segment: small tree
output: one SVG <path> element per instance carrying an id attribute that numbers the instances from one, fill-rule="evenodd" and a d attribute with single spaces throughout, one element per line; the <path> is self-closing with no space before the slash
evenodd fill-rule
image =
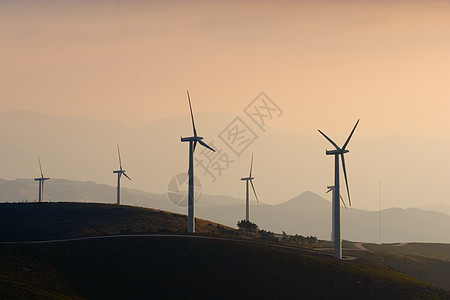
<path id="1" fill-rule="evenodd" d="M 315 237 L 313 236 L 310 236 L 306 237 L 307 244 L 311 245 L 311 244 L 319 242 L 317 241 L 319 240 Z"/>
<path id="2" fill-rule="evenodd" d="M 289 240 L 289 238 L 287 234 L 285 234 L 287 233 L 283 231 L 282 233 L 282 237 L 281 241 L 284 242 L 288 242 Z"/>
<path id="3" fill-rule="evenodd" d="M 250 221 L 242 220 L 237 223 L 239 230 L 245 234 L 254 234 L 258 233 L 258 226 Z"/>
<path id="4" fill-rule="evenodd" d="M 267 241 L 277 242 L 279 241 L 277 237 L 275 237 L 274 233 L 269 231 L 261 230 L 259 230 L 260 237 L 259 238 L 259 239 Z"/>

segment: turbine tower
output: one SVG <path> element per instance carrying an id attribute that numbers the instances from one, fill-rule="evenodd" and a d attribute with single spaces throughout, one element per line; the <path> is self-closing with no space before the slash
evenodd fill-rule
<path id="1" fill-rule="evenodd" d="M 259 204 L 259 201 L 252 181 L 254 179 L 252 176 L 252 175 L 253 155 L 254 154 L 252 154 L 250 170 L 249 175 L 248 177 L 241 178 L 241 180 L 246 181 L 246 220 L 248 223 L 249 219 L 249 181 L 250 183 L 257 201 Z"/>
<path id="2" fill-rule="evenodd" d="M 120 183 L 122 174 L 131 181 L 131 179 L 125 172 L 122 167 L 120 152 L 119 146 L 117 144 L 118 155 L 119 159 L 119 163 L 120 169 L 118 170 L 113 171 L 113 173 L 117 173 L 118 177 L 117 186 L 117 205 L 120 205 Z"/>
<path id="3" fill-rule="evenodd" d="M 335 179 L 333 193 L 333 199 L 332 203 L 333 207 L 333 231 L 334 253 L 335 258 L 342 259 L 341 231 L 340 212 L 340 200 L 339 202 L 340 194 L 339 171 L 339 157 L 341 157 L 343 170 L 346 186 L 349 204 L 351 207 L 351 202 L 349 190 L 345 163 L 344 154 L 350 152 L 346 148 L 359 122 L 359 119 L 355 125 L 348 138 L 344 144 L 342 148 L 341 148 L 333 141 L 321 131 L 319 131 L 335 148 L 335 150 L 326 150 L 326 155 L 335 155 Z"/>
<path id="4" fill-rule="evenodd" d="M 189 91 L 187 91 L 187 95 L 188 99 L 193 130 L 193 136 L 189 137 L 181 137 L 181 142 L 189 142 L 189 164 L 188 175 L 189 179 L 188 184 L 188 233 L 195 233 L 195 228 L 194 205 L 194 170 L 193 159 L 194 153 L 197 143 L 205 147 L 214 152 L 215 150 L 202 141 L 203 137 L 198 136 L 195 126 L 192 108 L 190 98 Z"/>
<path id="5" fill-rule="evenodd" d="M 42 168 L 39 156 L 38 159 L 40 169 L 41 177 L 35 178 L 36 179 L 34 180 L 39 182 L 39 190 L 38 201 L 40 204 L 43 200 L 44 186 L 44 181 L 51 179 L 49 178 L 45 178 L 43 174 Z"/>

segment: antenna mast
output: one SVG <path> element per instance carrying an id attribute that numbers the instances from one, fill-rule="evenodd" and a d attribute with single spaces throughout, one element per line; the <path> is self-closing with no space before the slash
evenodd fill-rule
<path id="1" fill-rule="evenodd" d="M 382 222 L 381 215 L 381 178 L 379 181 L 379 242 L 381 245 L 382 241 L 382 225 L 381 220 Z"/>

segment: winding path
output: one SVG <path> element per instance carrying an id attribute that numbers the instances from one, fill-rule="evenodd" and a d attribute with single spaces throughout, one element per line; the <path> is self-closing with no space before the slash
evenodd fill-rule
<path id="1" fill-rule="evenodd" d="M 361 243 L 354 243 L 354 246 L 360 250 L 365 251 L 371 252 L 369 249 L 365 248 L 363 244 Z"/>
<path id="2" fill-rule="evenodd" d="M 315 250 L 301 248 L 289 246 L 272 244 L 258 241 L 244 240 L 227 238 L 217 237 L 213 237 L 197 235 L 190 235 L 168 234 L 130 234 L 128 235 L 107 235 L 103 236 L 83 237 L 78 238 L 58 239 L 51 240 L 31 241 L 9 242 L 0 242 L 0 244 L 39 244 L 60 243 L 64 243 L 78 241 L 109 239 L 132 238 L 156 238 L 160 237 L 167 238 L 176 238 L 199 239 L 216 240 L 238 242 L 242 243 L 262 245 L 270 247 L 280 248 L 292 250 L 310 254 L 324 256 L 333 257 L 332 254 Z M 347 258 L 350 260 L 356 259 L 352 257 Z"/>

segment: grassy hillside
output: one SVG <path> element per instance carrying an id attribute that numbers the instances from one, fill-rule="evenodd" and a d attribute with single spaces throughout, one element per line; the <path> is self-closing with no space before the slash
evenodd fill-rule
<path id="1" fill-rule="evenodd" d="M 374 299 L 448 299 L 450 294 L 393 270 L 363 258 L 352 261 L 338 261 L 326 255 L 294 249 L 278 248 L 268 244 L 254 244 L 239 240 L 222 240 L 198 239 L 192 236 L 184 236 L 155 237 L 124 237 L 40 244 L 21 243 L 15 244 L 0 243 L 0 295 L 7 299 L 142 299 L 181 298 L 261 299 L 288 298 Z M 127 233 L 184 233 L 187 224 L 185 216 L 140 208 L 102 204 L 60 203 L 44 203 L 40 204 L 0 204 L 0 241 L 12 241 L 41 240 Z M 198 232 L 216 235 L 233 231 L 208 221 L 196 220 Z"/>
<path id="2" fill-rule="evenodd" d="M 400 244 L 366 244 L 364 245 L 367 249 L 379 252 L 385 252 L 403 254 L 410 254 L 422 256 L 430 258 L 438 259 L 446 261 L 450 261 L 450 244 L 434 243 L 402 243 Z"/>
<path id="3" fill-rule="evenodd" d="M 187 216 L 157 210 L 120 205 L 92 203 L 87 204 L 83 203 L 0 203 L 0 241 L 34 241 L 46 239 L 56 239 L 118 234 L 153 233 L 185 233 L 187 226 Z M 233 229 L 220 226 L 213 222 L 196 219 L 196 229 L 198 233 L 209 233 L 216 234 Z"/>

